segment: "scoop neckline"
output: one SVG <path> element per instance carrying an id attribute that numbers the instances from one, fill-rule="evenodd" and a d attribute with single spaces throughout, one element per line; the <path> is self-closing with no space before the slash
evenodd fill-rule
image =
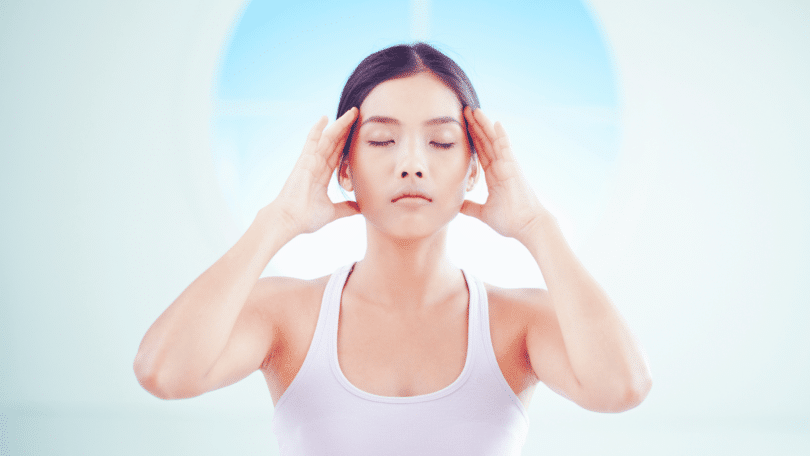
<path id="1" fill-rule="evenodd" d="M 468 324 L 466 353 L 464 366 L 461 372 L 453 382 L 438 391 L 414 396 L 387 396 L 379 395 L 362 390 L 350 382 L 344 374 L 339 363 L 337 348 L 337 342 L 340 308 L 342 301 L 343 290 L 350 274 L 354 267 L 355 263 L 345 267 L 337 296 L 337 303 L 332 306 L 335 314 L 329 341 L 333 373 L 346 390 L 361 398 L 377 402 L 394 403 L 415 403 L 435 400 L 447 396 L 460 388 L 467 379 L 471 370 L 472 358 L 474 321 L 477 310 L 473 308 L 473 302 L 477 302 L 477 288 L 470 283 L 470 277 L 465 270 L 461 269 L 468 291 Z"/>

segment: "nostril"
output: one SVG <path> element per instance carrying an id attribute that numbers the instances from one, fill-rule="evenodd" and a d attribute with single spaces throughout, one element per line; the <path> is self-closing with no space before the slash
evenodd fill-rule
<path id="1" fill-rule="evenodd" d="M 416 175 L 421 178 L 422 176 L 422 172 L 420 171 L 421 172 L 417 172 Z"/>
<path id="2" fill-rule="evenodd" d="M 401 175 L 402 178 L 403 176 L 403 178 L 407 176 L 408 173 L 404 171 L 403 171 Z"/>

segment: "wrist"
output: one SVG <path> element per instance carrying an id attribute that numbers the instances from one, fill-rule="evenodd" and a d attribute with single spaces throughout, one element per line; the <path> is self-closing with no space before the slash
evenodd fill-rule
<path id="1" fill-rule="evenodd" d="M 559 226 L 557 220 L 550 212 L 544 210 L 539 212 L 529 220 L 517 234 L 515 238 L 526 246 L 551 229 L 554 230 L 559 230 Z"/>
<path id="2" fill-rule="evenodd" d="M 263 238 L 271 242 L 274 240 L 285 244 L 302 232 L 288 212 L 274 203 L 272 203 L 259 210 L 250 228 L 255 229 L 261 233 Z"/>
<path id="3" fill-rule="evenodd" d="M 527 224 L 518 239 L 527 249 L 537 263 L 544 275 L 549 271 L 549 267 L 556 261 L 560 260 L 560 254 L 564 252 L 572 254 L 556 219 L 550 214 L 546 213 L 533 219 L 531 223 Z M 558 260 L 551 260 L 556 257 Z"/>

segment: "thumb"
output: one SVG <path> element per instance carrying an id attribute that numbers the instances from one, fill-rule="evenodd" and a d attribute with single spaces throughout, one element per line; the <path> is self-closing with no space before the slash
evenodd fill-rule
<path id="1" fill-rule="evenodd" d="M 359 207 L 355 201 L 344 201 L 339 203 L 334 203 L 335 213 L 335 219 L 337 219 L 349 216 L 360 214 Z"/>
<path id="2" fill-rule="evenodd" d="M 481 220 L 482 214 L 482 205 L 469 200 L 464 200 L 460 210 L 462 214 Z"/>

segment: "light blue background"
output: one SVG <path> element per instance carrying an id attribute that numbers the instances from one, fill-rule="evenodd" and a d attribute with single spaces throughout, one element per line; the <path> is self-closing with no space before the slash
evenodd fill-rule
<path id="1" fill-rule="evenodd" d="M 256 374 L 233 386 L 191 400 L 164 402 L 147 395 L 133 378 L 132 361 L 145 330 L 183 288 L 226 250 L 241 224 L 221 187 L 214 160 L 213 118 L 231 105 L 216 102 L 222 54 L 244 5 L 240 2 L 2 2 L 0 7 L 0 454 L 275 454 L 277 447 L 269 427 L 273 407 L 262 378 Z M 588 5 L 604 32 L 616 68 L 620 140 L 602 202 L 590 226 L 582 223 L 575 204 L 548 192 L 561 212 L 567 211 L 578 254 L 616 302 L 648 352 L 656 386 L 639 408 L 617 416 L 585 412 L 539 387 L 530 410 L 530 439 L 523 454 L 807 454 L 810 369 L 810 281 L 810 128 L 810 62 L 809 5 L 799 2 L 612 2 L 593 0 Z M 470 225 L 480 236 L 475 244 L 488 259 L 504 252 L 485 250 L 502 241 Z M 520 119 L 504 111 L 499 117 L 519 141 Z M 453 43 L 466 68 L 478 68 L 475 55 Z M 325 241 L 313 235 L 287 251 Z M 498 283 L 482 264 L 477 266 L 483 278 Z M 333 115 L 336 97 L 322 113 Z M 300 140 L 290 142 L 291 154 L 300 148 Z M 492 113 L 498 102 L 484 98 Z M 362 54 L 388 43 L 373 43 Z M 459 264 L 474 261 L 459 255 Z"/>
<path id="2" fill-rule="evenodd" d="M 352 4 L 305 2 L 291 8 L 269 0 L 249 2 L 233 32 L 223 55 L 214 92 L 214 114 L 211 144 L 217 179 L 235 224 L 234 238 L 248 227 L 257 212 L 278 194 L 299 153 L 302 141 L 313 121 L 325 113 L 334 117 L 342 87 L 352 70 L 366 55 L 393 44 L 425 40 L 452 56 L 469 73 L 486 113 L 505 124 L 520 162 L 542 198 L 562 221 L 570 241 L 576 245 L 590 236 L 603 213 L 616 168 L 619 143 L 619 117 L 615 76 L 605 44 L 589 12 L 579 0 L 534 3 L 502 2 L 496 6 L 483 2 L 357 2 Z M 350 258 L 361 258 L 365 242 L 365 225 L 360 217 L 339 222 L 302 242 L 296 241 L 277 255 L 266 273 L 307 277 L 327 274 Z M 507 286 L 542 286 L 542 278 L 524 248 L 502 239 L 487 244 L 491 252 L 506 252 L 502 259 L 521 265 L 512 270 L 494 267 L 489 254 L 475 255 L 463 246 L 491 232 L 463 216 L 452 224 L 451 255 L 496 283 Z M 481 202 L 486 200 L 486 185 L 483 181 L 469 198 Z M 335 200 L 346 199 L 333 178 L 329 192 Z M 308 259 L 315 256 L 323 266 L 314 266 Z M 341 238 L 340 247 L 332 240 Z"/>

